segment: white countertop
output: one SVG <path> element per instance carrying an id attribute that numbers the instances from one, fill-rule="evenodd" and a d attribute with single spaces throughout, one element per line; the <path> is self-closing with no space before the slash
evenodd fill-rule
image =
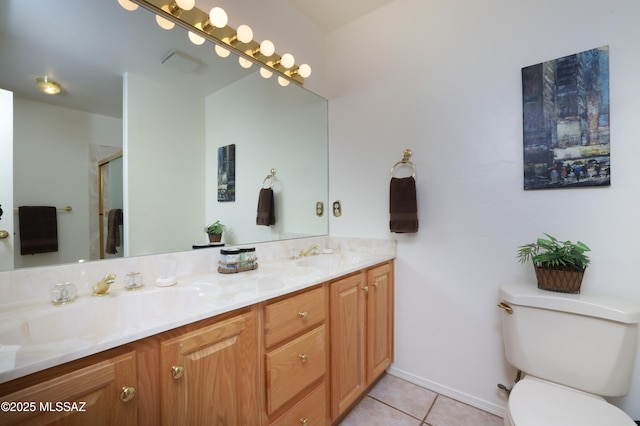
<path id="1" fill-rule="evenodd" d="M 107 296 L 95 297 L 80 294 L 72 303 L 56 306 L 50 303 L 32 303 L 4 306 L 0 316 L 0 384 L 11 380 L 178 327 L 294 292 L 393 259 L 393 254 L 346 253 L 322 254 L 296 260 L 275 260 L 260 262 L 256 270 L 234 274 L 221 274 L 216 271 L 178 276 L 176 285 L 169 287 L 157 287 L 149 282 L 140 290 L 128 291 L 122 287 L 112 286 Z M 15 365 L 12 359 L 15 352 Z"/>

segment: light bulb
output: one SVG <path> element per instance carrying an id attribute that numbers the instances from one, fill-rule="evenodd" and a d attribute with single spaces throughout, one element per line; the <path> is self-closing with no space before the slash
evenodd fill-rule
<path id="1" fill-rule="evenodd" d="M 175 0 L 175 1 L 178 6 L 179 7 L 184 10 L 192 10 L 195 5 L 195 0 Z"/>
<path id="2" fill-rule="evenodd" d="M 307 64 L 301 64 L 298 70 L 298 75 L 299 75 L 303 78 L 308 78 L 311 74 L 311 67 Z"/>
<path id="3" fill-rule="evenodd" d="M 202 37 L 190 31 L 188 32 L 188 36 L 191 42 L 196 45 L 201 45 L 205 42 L 205 38 Z"/>
<path id="4" fill-rule="evenodd" d="M 243 57 L 239 57 L 238 60 L 241 67 L 247 69 L 251 67 L 252 66 L 252 62 Z"/>
<path id="5" fill-rule="evenodd" d="M 243 24 L 238 27 L 237 32 L 237 38 L 240 42 L 245 43 L 249 43 L 253 38 L 253 32 L 251 28 L 247 25 Z"/>
<path id="6" fill-rule="evenodd" d="M 130 11 L 135 11 L 138 7 L 138 5 L 134 3 L 129 0 L 118 0 L 118 2 L 125 10 Z"/>
<path id="7" fill-rule="evenodd" d="M 167 30 L 171 30 L 175 25 L 175 23 L 171 21 L 170 21 L 163 17 L 159 15 L 156 15 L 156 21 L 159 26 L 163 29 Z"/>
<path id="8" fill-rule="evenodd" d="M 219 57 L 224 58 L 228 57 L 230 55 L 230 51 L 221 46 L 216 44 L 214 49 L 216 53 Z"/>
<path id="9" fill-rule="evenodd" d="M 209 19 L 212 24 L 213 25 L 218 28 L 222 28 L 226 26 L 228 22 L 228 17 L 226 13 L 221 7 L 215 7 L 210 10 Z"/>
<path id="10" fill-rule="evenodd" d="M 59 85 L 54 81 L 50 80 L 46 76 L 42 78 L 36 78 L 36 85 L 37 89 L 46 94 L 51 95 L 55 95 L 60 93 L 61 89 Z"/>
<path id="11" fill-rule="evenodd" d="M 261 42 L 260 47 L 260 53 L 265 56 L 268 57 L 274 54 L 275 52 L 275 48 L 274 43 L 269 40 L 265 40 Z"/>
<path id="12" fill-rule="evenodd" d="M 262 77 L 266 79 L 270 78 L 273 74 L 271 71 L 263 67 L 260 68 L 260 73 Z"/>
<path id="13" fill-rule="evenodd" d="M 289 80 L 286 79 L 282 77 L 278 77 L 278 84 L 283 87 L 285 87 L 289 85 Z"/>
<path id="14" fill-rule="evenodd" d="M 282 55 L 281 60 L 280 62 L 282 66 L 286 68 L 291 68 L 295 63 L 295 61 L 294 56 L 288 53 L 284 53 L 286 54 Z"/>

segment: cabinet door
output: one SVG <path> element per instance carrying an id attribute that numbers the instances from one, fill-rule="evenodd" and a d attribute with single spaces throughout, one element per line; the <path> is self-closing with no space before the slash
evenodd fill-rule
<path id="1" fill-rule="evenodd" d="M 1 413 L 0 424 L 23 425 L 62 425 L 66 426 L 101 425 L 137 425 L 137 400 L 135 396 L 136 376 L 136 353 L 132 351 L 44 381 L 4 396 L 0 397 L 0 401 L 15 404 L 14 410 Z"/>
<path id="2" fill-rule="evenodd" d="M 366 273 L 362 272 L 332 283 L 330 291 L 330 324 L 331 346 L 331 372 L 332 418 L 335 419 L 347 409 L 353 402 L 359 398 L 366 388 L 365 361 L 365 316 L 366 312 L 365 297 L 367 289 L 365 285 Z"/>
<path id="3" fill-rule="evenodd" d="M 258 402 L 258 353 L 256 315 L 253 311 L 205 327 L 161 343 L 161 406 L 162 424 L 170 426 L 177 425 L 254 425 L 261 414 Z"/>
<path id="4" fill-rule="evenodd" d="M 394 302 L 393 273 L 393 263 L 387 263 L 371 269 L 367 272 L 367 284 L 368 288 L 367 297 L 367 349 L 366 353 L 367 365 L 367 383 L 371 383 L 389 367 L 393 360 L 393 306 Z"/>

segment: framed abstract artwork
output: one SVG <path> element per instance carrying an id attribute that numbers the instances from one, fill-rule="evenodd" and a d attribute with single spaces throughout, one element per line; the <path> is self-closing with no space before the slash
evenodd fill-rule
<path id="1" fill-rule="evenodd" d="M 235 201 L 235 173 L 236 167 L 235 144 L 228 145 L 218 148 L 218 161 L 217 176 L 218 180 L 217 191 L 217 198 L 219 202 Z"/>
<path id="2" fill-rule="evenodd" d="M 524 189 L 539 189 L 604 186 L 610 185 L 611 166 L 610 161 L 609 68 L 609 47 L 605 46 L 530 66 L 522 69 L 523 115 Z"/>

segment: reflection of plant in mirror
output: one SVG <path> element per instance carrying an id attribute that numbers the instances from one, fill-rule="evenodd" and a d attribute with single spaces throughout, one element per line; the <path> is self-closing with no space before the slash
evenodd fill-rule
<path id="1" fill-rule="evenodd" d="M 205 233 L 210 234 L 221 235 L 226 228 L 226 226 L 222 224 L 221 224 L 219 220 L 217 220 L 217 221 L 211 224 L 207 225 L 204 229 Z"/>

